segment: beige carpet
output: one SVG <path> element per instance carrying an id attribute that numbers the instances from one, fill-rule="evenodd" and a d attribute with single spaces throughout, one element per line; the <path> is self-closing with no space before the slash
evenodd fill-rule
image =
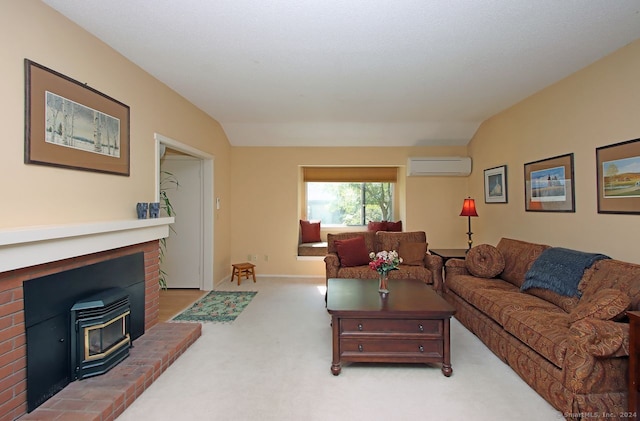
<path id="1" fill-rule="evenodd" d="M 452 320 L 451 335 L 453 375 L 449 378 L 443 377 L 439 365 L 365 364 L 345 364 L 339 377 L 331 374 L 331 337 L 330 318 L 324 306 L 324 279 L 307 279 L 259 277 L 257 283 L 243 282 L 241 286 L 226 281 L 217 289 L 232 290 L 258 290 L 258 294 L 232 324 L 203 324 L 202 337 L 193 345 L 130 407 L 119 417 L 118 421 L 161 420 L 350 420 L 523 420 L 527 421 L 562 420 L 562 416 L 537 394 L 456 320 Z"/>

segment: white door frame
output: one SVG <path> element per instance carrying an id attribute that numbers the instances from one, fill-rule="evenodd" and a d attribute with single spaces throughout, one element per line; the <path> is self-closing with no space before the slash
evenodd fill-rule
<path id="1" fill-rule="evenodd" d="M 155 201 L 159 201 L 160 179 L 160 167 L 161 149 L 165 146 L 178 151 L 202 160 L 203 177 L 202 184 L 203 188 L 202 195 L 202 211 L 203 219 L 202 223 L 203 231 L 202 257 L 203 267 L 203 283 L 200 289 L 208 291 L 213 290 L 215 282 L 213 278 L 214 270 L 214 243 L 213 239 L 214 231 L 214 157 L 207 153 L 180 142 L 157 133 L 154 133 L 155 145 L 155 183 L 156 187 L 155 192 Z"/>

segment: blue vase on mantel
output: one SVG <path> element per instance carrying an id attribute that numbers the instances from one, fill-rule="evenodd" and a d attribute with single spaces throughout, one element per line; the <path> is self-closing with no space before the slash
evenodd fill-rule
<path id="1" fill-rule="evenodd" d="M 152 202 L 148 204 L 149 208 L 149 217 L 152 218 L 159 218 L 160 210 L 160 203 L 158 202 Z"/>
<path id="2" fill-rule="evenodd" d="M 146 219 L 147 217 L 148 207 L 148 203 L 139 202 L 136 206 L 137 215 L 138 219 Z"/>

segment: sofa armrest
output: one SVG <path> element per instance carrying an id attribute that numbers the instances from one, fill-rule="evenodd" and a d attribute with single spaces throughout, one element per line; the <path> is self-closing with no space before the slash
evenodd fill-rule
<path id="1" fill-rule="evenodd" d="M 570 331 L 574 341 L 580 349 L 594 357 L 620 357 L 629 355 L 629 325 L 626 323 L 620 323 L 590 318 L 586 318 L 575 322 L 570 326 Z"/>
<path id="2" fill-rule="evenodd" d="M 571 391 L 578 393 L 592 390 L 599 385 L 607 385 L 616 384 L 621 376 L 626 375 L 626 367 L 614 364 L 615 360 L 629 355 L 629 324 L 588 318 L 573 323 L 570 327 L 569 342 L 563 369 L 564 382 Z"/>
<path id="3" fill-rule="evenodd" d="M 445 283 L 447 276 L 458 275 L 471 275 L 466 268 L 466 264 L 465 260 L 461 259 L 448 259 L 445 265 Z"/>
<path id="4" fill-rule="evenodd" d="M 442 275 L 443 271 L 443 259 L 439 256 L 435 255 L 427 254 L 424 259 L 424 263 L 426 268 L 430 270 L 433 281 L 433 289 L 436 291 L 441 292 L 443 288 L 443 279 Z"/>
<path id="5" fill-rule="evenodd" d="M 326 281 L 330 278 L 337 278 L 339 267 L 340 269 L 340 262 L 337 253 L 328 253 L 324 259 L 326 270 Z"/>

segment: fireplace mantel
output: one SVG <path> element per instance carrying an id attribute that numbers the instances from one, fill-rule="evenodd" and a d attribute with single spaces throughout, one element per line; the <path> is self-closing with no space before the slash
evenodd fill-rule
<path id="1" fill-rule="evenodd" d="M 172 216 L 162 218 L 124 220 L 60 225 L 26 227 L 0 230 L 0 272 L 8 271 L 74 257 L 156 240 L 167 237 L 169 233 L 169 225 L 175 221 Z"/>

